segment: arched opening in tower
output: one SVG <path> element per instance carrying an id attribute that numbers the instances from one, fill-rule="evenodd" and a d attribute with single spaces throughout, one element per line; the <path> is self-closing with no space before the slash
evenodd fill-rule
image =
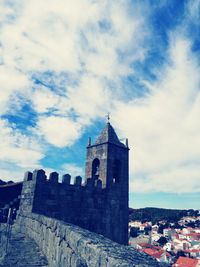
<path id="1" fill-rule="evenodd" d="M 99 172 L 100 162 L 98 158 L 95 158 L 92 163 L 92 178 L 96 180 L 99 178 Z"/>

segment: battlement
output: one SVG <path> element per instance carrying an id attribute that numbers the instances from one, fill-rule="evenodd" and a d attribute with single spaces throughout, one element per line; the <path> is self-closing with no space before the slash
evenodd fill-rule
<path id="1" fill-rule="evenodd" d="M 34 181 L 38 183 L 45 183 L 50 185 L 54 185 L 58 184 L 60 185 L 60 189 L 65 187 L 68 186 L 71 188 L 77 188 L 77 186 L 84 187 L 88 188 L 87 189 L 91 188 L 92 189 L 96 188 L 97 190 L 101 190 L 102 188 L 102 181 L 99 179 L 94 181 L 92 178 L 87 178 L 86 182 L 83 183 L 83 180 L 81 176 L 76 176 L 72 184 L 71 181 L 71 175 L 69 174 L 64 174 L 62 177 L 62 182 L 59 182 L 59 174 L 56 172 L 52 172 L 50 173 L 48 179 L 47 177 L 44 170 L 40 169 L 41 170 L 34 170 L 33 172 L 27 171 L 24 176 L 24 182 Z"/>
<path id="2" fill-rule="evenodd" d="M 70 174 L 64 174 L 60 183 L 58 172 L 53 172 L 47 177 L 43 169 L 25 173 L 19 212 L 20 214 L 35 213 L 58 219 L 81 227 L 96 233 L 101 234 L 119 243 L 124 244 L 128 244 L 128 156 L 129 148 L 120 142 L 112 126 L 108 122 L 105 127 L 93 145 L 90 144 L 87 148 L 85 175 L 85 179 L 84 183 L 81 176 L 76 176 L 73 183 L 72 183 Z"/>
<path id="3" fill-rule="evenodd" d="M 113 188 L 102 188 L 102 182 L 100 179 L 94 180 L 92 178 L 88 178 L 84 184 L 81 176 L 76 176 L 72 185 L 71 182 L 71 177 L 68 173 L 62 176 L 62 182 L 59 182 L 59 174 L 55 172 L 50 173 L 49 178 L 46 175 L 43 169 L 33 171 L 33 173 L 29 172 L 25 172 L 21 200 L 19 213 L 35 213 L 58 219 L 70 223 L 77 225 L 81 227 L 97 233 L 102 234 L 117 242 L 121 243 L 124 238 L 117 230 L 115 232 L 113 225 L 116 224 L 115 220 L 118 221 L 119 214 L 115 211 L 125 208 L 120 205 L 120 196 L 117 189 L 119 185 L 113 183 Z"/>

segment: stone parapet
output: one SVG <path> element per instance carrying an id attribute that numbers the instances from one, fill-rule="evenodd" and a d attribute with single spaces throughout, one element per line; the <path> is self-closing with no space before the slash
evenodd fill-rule
<path id="1" fill-rule="evenodd" d="M 67 267 L 65 266 L 74 267 L 132 267 L 159 267 L 161 265 L 153 259 L 147 255 L 139 252 L 129 247 L 118 244 L 100 235 L 70 224 L 40 215 L 32 213 L 28 214 L 24 214 L 21 212 L 18 217 L 16 222 L 21 232 L 22 232 L 34 239 L 37 244 L 47 258 L 50 267 Z"/>

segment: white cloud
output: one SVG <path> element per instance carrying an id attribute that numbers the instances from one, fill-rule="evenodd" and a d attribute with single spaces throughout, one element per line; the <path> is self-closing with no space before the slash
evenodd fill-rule
<path id="1" fill-rule="evenodd" d="M 36 2 L 32 0 L 30 1 L 22 1 L 19 10 L 13 5 L 15 11 L 15 15 L 12 21 L 5 19 L 2 27 L 1 36 L 4 53 L 3 59 L 5 63 L 27 71 L 43 71 L 47 70 L 75 72 L 81 70 L 85 66 L 90 72 L 108 76 L 112 75 L 120 74 L 120 70 L 127 69 L 126 62 L 124 64 L 117 59 L 117 49 L 121 48 L 125 51 L 131 47 L 137 49 L 134 55 L 141 54 L 143 50 L 139 45 L 142 38 L 146 33 L 143 26 L 143 32 L 139 31 L 144 24 L 142 19 L 138 15 L 130 17 L 126 6 L 122 0 L 115 3 L 104 1 L 99 2 L 86 0 L 81 1 L 66 1 L 60 0 L 55 3 L 53 0 L 48 1 L 48 7 L 45 1 Z M 106 33 L 101 30 L 99 24 L 102 21 L 108 21 L 111 29 Z M 12 12 L 11 6 L 9 7 L 8 17 Z M 103 63 L 102 68 L 99 63 Z"/>
<path id="2" fill-rule="evenodd" d="M 9 181 L 11 180 L 15 182 L 23 181 L 24 177 L 23 172 L 23 169 L 17 170 L 15 166 L 15 170 L 9 168 L 5 169 L 2 169 L 1 167 L 0 179 L 4 181 Z M 25 171 L 24 169 L 24 173 L 28 170 L 26 169 Z"/>
<path id="3" fill-rule="evenodd" d="M 185 38 L 174 34 L 170 35 L 169 61 L 162 69 L 158 67 L 156 75 L 159 79 L 151 83 L 144 80 L 143 84 L 149 88 L 150 94 L 143 98 L 125 102 L 118 97 L 125 91 L 121 86 L 121 79 L 129 74 L 134 74 L 134 62 L 144 60 L 148 52 L 148 45 L 146 41 L 151 33 L 151 26 L 148 20 L 148 5 L 143 5 L 137 1 L 119 1 L 61 0 L 57 1 L 49 0 L 47 5 L 45 1 L 38 2 L 21 0 L 20 3 L 2 1 L 0 8 L 1 25 L 0 64 L 0 115 L 12 110 L 12 115 L 16 110 L 15 106 L 24 105 L 17 98 L 22 95 L 26 101 L 31 101 L 38 118 L 36 125 L 32 130 L 32 137 L 23 135 L 21 129 L 13 129 L 13 125 L 0 121 L 1 137 L 0 146 L 2 151 L 0 160 L 10 162 L 22 168 L 33 168 L 38 166 L 44 155 L 44 144 L 50 144 L 60 148 L 72 145 L 81 135 L 86 127 L 94 120 L 105 115 L 111 109 L 113 123 L 121 132 L 121 136 L 125 135 L 130 138 L 131 156 L 130 165 L 133 176 L 131 190 L 148 191 L 154 190 L 172 192 L 177 191 L 181 192 L 197 190 L 197 173 L 198 167 L 196 161 L 200 157 L 199 144 L 199 137 L 200 123 L 198 117 L 200 113 L 199 74 L 199 65 L 191 51 L 191 43 Z M 199 1 L 192 1 L 188 5 L 189 15 L 193 18 L 198 18 Z M 33 84 L 32 76 L 44 78 L 48 85 Z M 52 84 L 48 77 L 42 74 L 50 71 L 57 77 Z M 77 166 L 70 165 L 66 167 L 73 170 L 80 171 Z M 59 76 L 64 73 L 66 78 Z M 37 134 L 38 141 L 34 138 Z"/>
<path id="4" fill-rule="evenodd" d="M 68 164 L 64 164 L 62 167 L 62 171 L 63 169 L 64 174 L 68 173 L 73 177 L 79 176 L 83 177 L 84 173 L 83 167 L 82 169 L 80 166 L 79 166 L 73 163 L 69 164 L 71 163 L 66 163 Z"/>
<path id="5" fill-rule="evenodd" d="M 52 116 L 46 117 L 44 116 L 39 118 L 38 125 L 38 130 L 40 134 L 46 138 L 47 142 L 48 142 L 53 145 L 59 147 L 69 146 L 71 145 L 80 137 L 81 131 L 80 125 L 75 122 L 74 122 L 67 118 L 63 117 Z"/>
<path id="6" fill-rule="evenodd" d="M 131 14 L 129 8 L 130 2 L 119 1 L 115 2 L 105 1 L 98 2 L 88 0 L 78 1 L 60 0 L 55 3 L 53 0 L 48 1 L 48 7 L 45 1 L 36 2 L 32 0 L 28 1 L 22 1 L 18 4 L 11 0 L 12 5 L 3 1 L 2 5 L 1 44 L 0 48 L 2 53 L 1 60 L 3 64 L 1 67 L 4 71 L 2 84 L 8 87 L 1 91 L 3 101 L 2 112 L 9 109 L 11 100 L 10 95 L 14 94 L 18 96 L 23 93 L 26 99 L 31 100 L 36 113 L 50 113 L 51 118 L 40 117 L 37 130 L 41 130 L 46 141 L 59 147 L 71 144 L 81 135 L 79 129 L 89 124 L 92 120 L 105 114 L 112 106 L 109 100 L 118 94 L 111 94 L 109 82 L 113 81 L 118 91 L 117 85 L 121 77 L 134 71 L 129 66 L 135 60 L 143 60 L 147 47 L 144 42 L 149 28 L 141 15 L 143 6 L 134 3 L 135 13 Z M 42 74 L 51 70 L 58 78 L 53 85 L 54 91 L 39 85 L 32 85 L 31 75 L 37 74 L 47 80 Z M 71 111 L 80 117 L 76 123 L 69 119 L 67 125 L 63 126 L 63 132 L 59 133 L 60 141 L 52 135 L 58 132 L 50 124 L 52 117 L 63 125 L 60 119 L 54 116 L 70 117 Z M 65 73 L 68 77 L 63 81 L 59 77 L 59 73 Z M 62 84 L 62 88 L 59 94 L 54 90 Z M 73 126 L 71 130 L 73 134 L 69 134 L 69 125 Z"/>
<path id="7" fill-rule="evenodd" d="M 171 36 L 171 43 L 169 51 L 169 62 L 160 73 L 160 80 L 152 83 L 150 88 L 151 93 L 144 98 L 126 103 L 116 103 L 116 113 L 114 113 L 115 123 L 122 132 L 130 138 L 131 156 L 130 162 L 132 179 L 131 186 L 131 190 L 149 191 L 182 192 L 199 190 L 197 183 L 198 163 L 194 163 L 200 158 L 200 140 L 199 138 L 200 124 L 198 117 L 200 113 L 200 93 L 199 88 L 200 82 L 199 73 L 200 69 L 196 60 L 191 50 L 190 42 L 185 38 L 180 36 Z M 187 164 L 192 164 L 189 169 Z"/>
<path id="8" fill-rule="evenodd" d="M 38 166 L 39 164 L 39 159 L 40 161 L 43 157 L 42 148 L 41 149 L 35 140 L 21 134 L 17 129 L 13 129 L 9 126 L 7 122 L 3 120 L 0 120 L 0 133 L 1 137 L 0 142 L 0 149 L 1 151 L 0 156 L 0 160 L 3 162 L 9 162 L 18 166 L 19 167 L 23 168 L 27 167 L 34 168 Z"/>
<path id="9" fill-rule="evenodd" d="M 87 118 L 95 118 L 102 115 L 102 114 L 107 108 L 110 102 L 109 100 L 110 100 L 111 95 L 107 89 L 103 85 L 101 81 L 96 77 L 88 76 L 84 76 L 80 81 L 79 87 L 75 88 L 70 88 L 68 94 L 68 105 L 76 111 L 78 115 L 82 117 L 82 119 Z"/>
<path id="10" fill-rule="evenodd" d="M 41 85 L 40 87 L 39 85 L 33 94 L 32 101 L 34 109 L 39 113 L 44 113 L 49 111 L 54 108 L 54 109 L 59 108 L 59 104 L 62 99 L 63 101 L 63 97 L 61 100 L 61 97 L 46 87 Z"/>
<path id="11" fill-rule="evenodd" d="M 195 164 L 188 164 L 186 163 L 182 165 L 174 164 L 171 169 L 165 168 L 161 171 L 151 173 L 144 178 L 136 179 L 131 185 L 133 190 L 139 192 L 156 192 L 154 191 L 163 192 L 183 193 L 194 192 L 200 192 L 199 174 L 200 170 L 199 166 L 199 162 Z"/>
<path id="12" fill-rule="evenodd" d="M 11 101 L 12 97 L 13 96 L 19 92 L 20 92 L 21 95 L 26 95 L 29 87 L 31 86 L 31 83 L 29 79 L 25 74 L 18 70 L 8 66 L 4 65 L 0 65 L 0 82 L 1 86 L 0 93 L 0 114 L 5 114 L 10 108 Z"/>
<path id="13" fill-rule="evenodd" d="M 200 5 L 200 1 L 198 0 L 192 0 L 188 2 L 186 6 L 187 7 L 186 10 L 186 16 L 190 16 L 189 17 L 194 23 L 198 24 L 199 17 Z"/>

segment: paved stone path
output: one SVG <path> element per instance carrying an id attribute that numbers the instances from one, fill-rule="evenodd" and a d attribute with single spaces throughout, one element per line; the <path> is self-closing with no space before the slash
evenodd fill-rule
<path id="1" fill-rule="evenodd" d="M 11 237 L 8 249 L 8 253 L 4 259 L 3 263 L 0 263 L 0 267 L 48 267 L 48 265 L 47 261 L 45 257 L 40 251 L 38 247 L 34 241 L 28 238 L 25 238 L 24 235 L 14 230 L 11 236 Z"/>

